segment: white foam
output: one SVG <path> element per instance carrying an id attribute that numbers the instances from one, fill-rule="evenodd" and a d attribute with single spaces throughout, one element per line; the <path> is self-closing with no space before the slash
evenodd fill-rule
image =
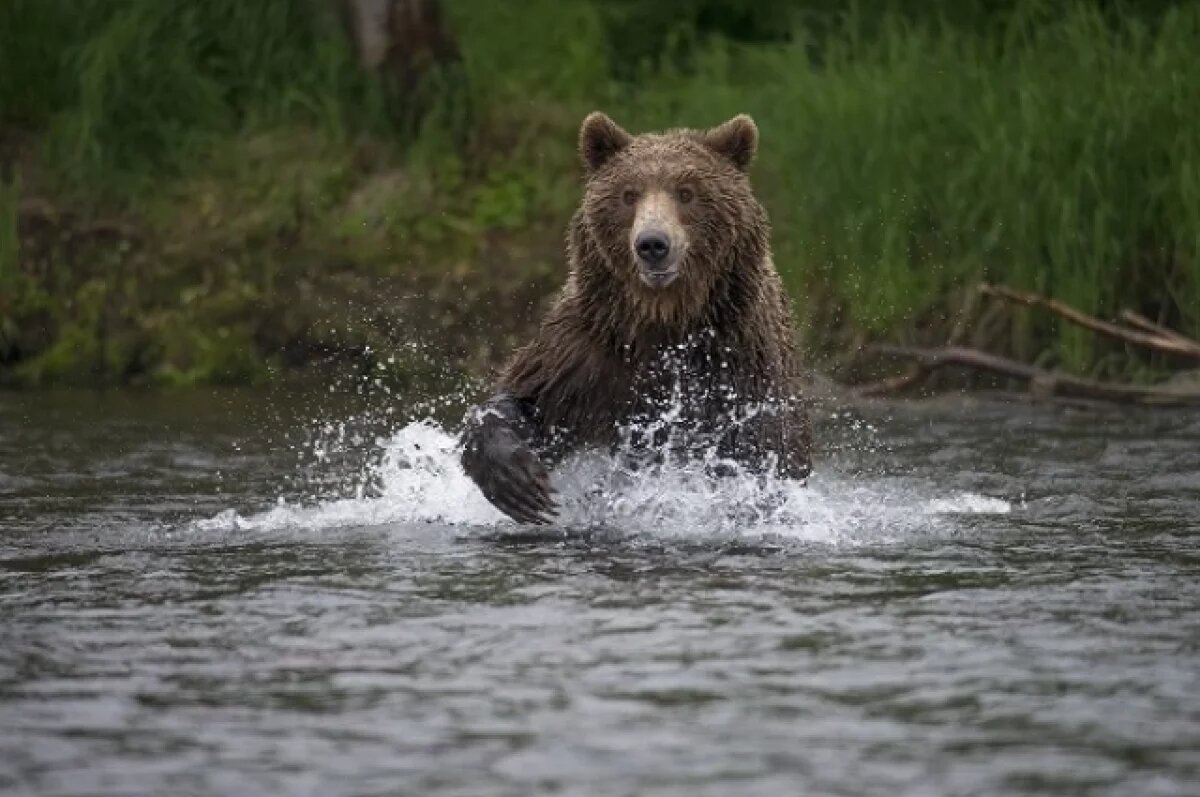
<path id="1" fill-rule="evenodd" d="M 927 502 L 928 511 L 934 514 L 1008 514 L 1012 509 L 1010 502 L 997 498 L 971 493 L 965 493 L 958 496 L 949 498 L 934 498 Z"/>
<path id="2" fill-rule="evenodd" d="M 562 508 L 556 525 L 565 528 L 612 528 L 628 533 L 667 536 L 765 536 L 826 543 L 897 540 L 954 523 L 955 516 L 967 514 L 1004 514 L 1012 510 L 1007 500 L 970 493 L 935 495 L 901 480 L 818 471 L 806 485 L 750 475 L 712 478 L 702 463 L 662 464 L 635 470 L 619 458 L 594 453 L 577 456 L 556 469 L 552 477 Z M 513 527 L 517 526 L 492 507 L 460 468 L 456 439 L 431 421 L 410 423 L 384 444 L 382 458 L 369 475 L 373 489 L 360 488 L 355 496 L 301 504 L 282 501 L 265 512 L 244 516 L 230 509 L 195 525 L 200 530 L 270 530 L 292 528 L 317 529 L 422 522 L 475 527 Z"/>

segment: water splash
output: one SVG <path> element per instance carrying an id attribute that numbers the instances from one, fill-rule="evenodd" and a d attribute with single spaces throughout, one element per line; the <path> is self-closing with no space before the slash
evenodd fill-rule
<path id="1" fill-rule="evenodd" d="M 952 527 L 958 515 L 1008 513 L 1011 509 L 1009 502 L 972 493 L 936 495 L 929 487 L 895 478 L 854 476 L 834 471 L 817 472 L 806 485 L 747 474 L 713 478 L 703 463 L 665 463 L 636 467 L 622 458 L 593 452 L 575 456 L 556 469 L 552 481 L 560 497 L 561 512 L 555 526 L 564 530 L 606 528 L 626 533 L 673 537 L 770 537 L 832 544 L 861 541 L 884 542 Z M 366 471 L 352 495 L 298 503 L 280 499 L 277 505 L 263 512 L 244 516 L 231 509 L 195 525 L 202 530 L 272 530 L 292 528 L 332 528 L 420 522 L 466 527 L 519 528 L 489 504 L 459 466 L 456 438 L 432 421 L 410 423 L 381 444 L 382 455 Z"/>

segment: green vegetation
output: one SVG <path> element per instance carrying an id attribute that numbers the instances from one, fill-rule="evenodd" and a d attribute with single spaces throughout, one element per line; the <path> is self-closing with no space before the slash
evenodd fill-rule
<path id="1" fill-rule="evenodd" d="M 659 5 L 591 0 L 443 0 L 462 61 L 425 77 L 429 107 L 418 119 L 387 85 L 360 70 L 332 2 L 317 0 L 10 0 L 0 6 L 0 384 L 255 381 L 293 365 L 331 360 L 375 368 L 377 358 L 400 357 L 407 377 L 440 367 L 410 344 L 428 341 L 455 367 L 478 370 L 508 349 L 538 315 L 533 306 L 561 280 L 561 234 L 579 193 L 574 141 L 581 116 L 599 106 L 631 130 L 714 124 L 742 110 L 756 116 L 764 140 L 753 178 L 774 220 L 777 263 L 794 295 L 810 352 L 831 359 L 868 339 L 944 341 L 966 289 L 982 279 L 1043 292 L 1101 316 L 1128 307 L 1193 335 L 1200 334 L 1200 64 L 1200 4 L 1004 2 L 843 4 L 813 0 L 701 0 Z M 1141 374 L 1163 366 L 1026 311 L 1004 308 L 986 313 L 974 331 L 992 347 L 1076 370 Z"/>

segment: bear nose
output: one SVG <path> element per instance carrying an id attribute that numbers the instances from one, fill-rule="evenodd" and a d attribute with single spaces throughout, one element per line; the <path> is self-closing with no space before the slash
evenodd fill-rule
<path id="1" fill-rule="evenodd" d="M 644 231 L 636 237 L 635 249 L 639 258 L 648 264 L 653 265 L 659 264 L 666 258 L 670 251 L 670 241 L 663 232 L 656 230 Z"/>

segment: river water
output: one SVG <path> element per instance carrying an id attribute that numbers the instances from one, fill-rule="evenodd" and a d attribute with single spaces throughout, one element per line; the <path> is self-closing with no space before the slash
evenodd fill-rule
<path id="1" fill-rule="evenodd" d="M 1200 795 L 1200 414 L 1025 406 L 980 399 L 820 409 L 821 457 L 807 488 L 737 478 L 715 483 L 682 467 L 633 474 L 602 458 L 578 459 L 556 477 L 565 505 L 561 524 L 537 532 L 499 519 L 456 470 L 452 438 L 437 425 L 381 410 L 365 413 L 279 392 L 0 394 L 0 793 L 19 795 Z"/>

